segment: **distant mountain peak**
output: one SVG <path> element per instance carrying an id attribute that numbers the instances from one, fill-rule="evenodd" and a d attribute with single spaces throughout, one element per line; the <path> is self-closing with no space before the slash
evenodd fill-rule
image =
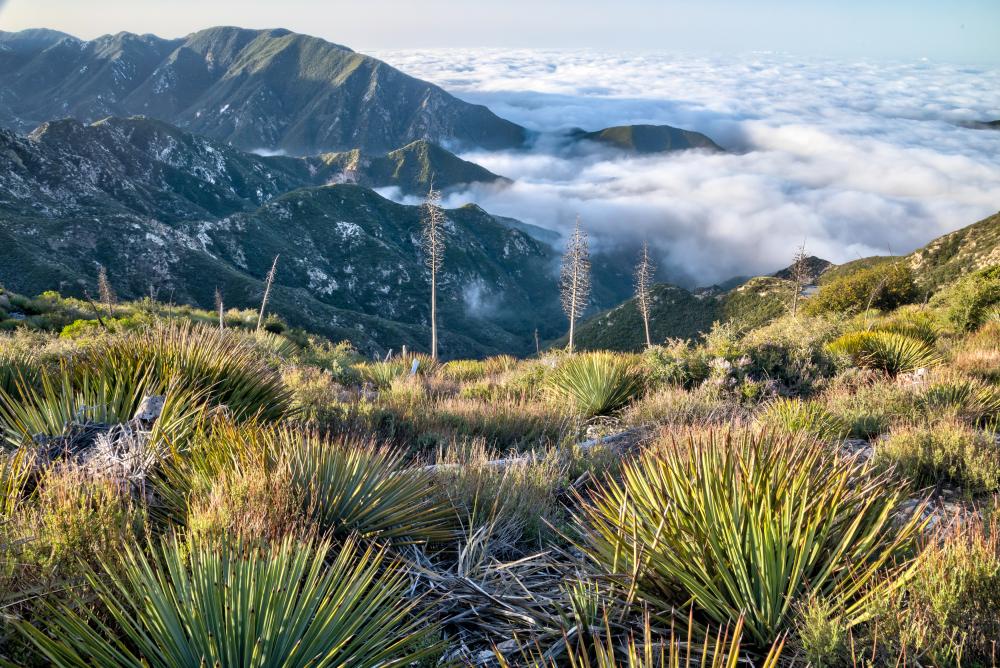
<path id="1" fill-rule="evenodd" d="M 519 147 L 526 138 L 526 129 L 496 116 L 485 107 L 461 101 L 438 87 L 409 76 L 380 61 L 319 38 L 280 29 L 256 30 L 221 25 L 171 40 L 124 32 L 60 48 L 67 35 L 46 33 L 0 33 L 0 99 L 4 100 L 0 122 L 23 133 L 49 119 L 70 116 L 87 123 L 109 116 L 146 115 L 247 150 L 267 149 L 300 156 L 356 148 L 380 154 L 420 139 L 493 149 Z"/>
<path id="2" fill-rule="evenodd" d="M 682 129 L 667 125 L 659 125 L 637 124 L 633 125 L 615 126 L 592 132 L 588 132 L 581 129 L 575 129 L 570 132 L 570 137 L 577 141 L 589 141 L 635 154 L 651 154 L 690 149 L 703 149 L 719 151 L 723 149 L 707 136 L 699 132 Z"/>

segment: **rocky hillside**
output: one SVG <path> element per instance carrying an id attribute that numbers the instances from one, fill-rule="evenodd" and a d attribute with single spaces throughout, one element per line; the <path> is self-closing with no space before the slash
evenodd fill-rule
<path id="1" fill-rule="evenodd" d="M 222 216 L 259 206 L 282 193 L 301 187 L 349 182 L 372 187 L 396 186 L 405 194 L 424 195 L 431 182 L 445 190 L 476 181 L 506 182 L 502 178 L 422 139 L 385 156 L 370 157 L 357 151 L 306 158 L 264 157 L 239 151 L 227 144 L 202 138 L 151 118 L 109 118 L 87 125 L 71 119 L 45 123 L 24 138 L 0 130 L 0 162 L 9 169 L 0 179 L 0 199 L 27 204 L 54 215 L 68 206 L 77 210 L 91 209 L 100 214 L 120 208 L 166 220 Z M 35 192 L 29 201 L 23 197 L 24 192 Z"/>
<path id="2" fill-rule="evenodd" d="M 786 312 L 794 289 L 789 266 L 771 276 L 738 281 L 735 287 L 713 287 L 692 292 L 667 284 L 654 285 L 652 293 L 651 333 L 655 342 L 674 337 L 690 338 L 707 331 L 714 322 L 729 322 L 742 327 L 757 327 Z M 930 293 L 966 274 L 1000 262 L 1000 213 L 981 221 L 936 239 L 905 257 L 913 269 L 914 279 L 920 288 Z M 641 317 L 633 298 L 613 308 L 593 316 L 577 327 L 577 346 L 584 349 L 640 350 L 645 343 Z M 810 279 L 821 285 L 898 258 L 875 256 L 837 265 L 816 257 L 807 258 Z M 566 340 L 558 338 L 554 345 L 563 345 Z"/>
<path id="3" fill-rule="evenodd" d="M 651 154 L 695 148 L 722 151 L 721 147 L 704 134 L 695 131 L 685 130 L 666 125 L 630 125 L 610 127 L 594 132 L 575 130 L 569 134 L 575 141 L 588 141 L 620 150 L 632 154 Z"/>
<path id="4" fill-rule="evenodd" d="M 731 290 L 723 292 L 703 291 L 698 294 L 670 284 L 655 284 L 651 290 L 651 306 L 650 329 L 653 342 L 662 342 L 669 338 L 694 338 L 710 329 L 714 322 L 731 322 L 740 327 L 755 327 L 765 324 L 785 311 L 792 295 L 793 284 L 789 281 L 773 277 L 756 277 Z M 616 307 L 590 318 L 578 326 L 575 336 L 577 347 L 581 349 L 605 349 L 627 351 L 641 350 L 645 345 L 644 327 L 635 299 L 629 299 Z M 564 345 L 564 339 L 559 339 L 555 345 Z"/>
<path id="5" fill-rule="evenodd" d="M 210 307 L 218 287 L 229 306 L 250 307 L 261 300 L 261 280 L 275 255 L 281 256 L 273 306 L 292 323 L 353 341 L 367 351 L 418 345 L 426 339 L 428 285 L 419 247 L 420 208 L 395 204 L 360 186 L 299 187 L 322 176 L 318 159 L 261 158 L 147 119 L 111 119 L 91 125 L 68 121 L 45 124 L 27 138 L 0 132 L 0 248 L 4 249 L 0 283 L 27 295 L 53 288 L 73 297 L 95 292 L 98 267 L 103 265 L 122 298 L 156 293 L 160 298 Z M 444 355 L 479 355 L 502 351 L 528 352 L 536 325 L 548 337 L 559 333 L 553 250 L 549 245 L 474 206 L 448 211 L 448 250 L 439 294 Z"/>
<path id="6" fill-rule="evenodd" d="M 922 287 L 932 290 L 962 275 L 991 265 L 1000 264 L 1000 212 L 974 224 L 938 238 L 907 256 L 914 271 L 915 278 Z"/>
<path id="7" fill-rule="evenodd" d="M 247 150 L 264 149 L 298 155 L 357 148 L 381 154 L 420 139 L 495 149 L 519 146 L 525 140 L 525 129 L 498 117 L 484 107 L 459 100 L 438 87 L 406 75 L 380 61 L 317 38 L 280 30 L 251 30 L 219 26 L 173 40 L 124 32 L 86 41 L 53 31 L 0 32 L 0 123 L 23 134 L 46 120 L 69 116 L 88 123 L 109 116 L 146 115 Z"/>

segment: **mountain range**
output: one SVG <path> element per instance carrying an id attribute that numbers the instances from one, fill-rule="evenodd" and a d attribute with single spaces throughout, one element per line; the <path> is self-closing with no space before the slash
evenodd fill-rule
<path id="1" fill-rule="evenodd" d="M 253 30 L 217 26 L 176 40 L 123 32 L 86 41 L 52 30 L 0 32 L 0 124 L 24 134 L 47 120 L 70 117 L 89 123 L 108 116 L 146 115 L 246 150 L 265 149 L 297 155 L 356 149 L 382 154 L 420 139 L 452 145 L 498 149 L 522 146 L 527 136 L 525 129 L 497 116 L 485 107 L 464 102 L 432 84 L 410 77 L 378 60 L 324 40 L 283 30 Z"/>
<path id="2" fill-rule="evenodd" d="M 424 339 L 429 288 L 419 243 L 421 208 L 393 203 L 367 188 L 350 184 L 317 185 L 343 168 L 328 156 L 304 159 L 258 156 L 145 118 L 107 119 L 88 125 L 70 120 L 45 123 L 26 137 L 0 131 L 0 278 L 9 288 L 31 293 L 52 289 L 79 296 L 93 290 L 99 266 L 104 266 L 114 286 L 124 298 L 152 293 L 210 307 L 217 287 L 230 306 L 253 307 L 263 293 L 262 281 L 275 255 L 281 256 L 273 300 L 274 309 L 294 324 L 355 341 L 365 351 L 379 351 Z M 470 204 L 447 212 L 448 246 L 439 293 L 444 352 L 450 355 L 479 355 L 502 351 L 528 351 L 536 326 L 546 336 L 556 336 L 559 318 L 555 280 L 556 253 L 533 227 L 493 216 Z M 408 165 L 407 155 L 426 160 L 401 172 L 434 173 L 439 159 L 454 167 L 447 153 L 418 144 L 396 153 L 394 164 Z"/>

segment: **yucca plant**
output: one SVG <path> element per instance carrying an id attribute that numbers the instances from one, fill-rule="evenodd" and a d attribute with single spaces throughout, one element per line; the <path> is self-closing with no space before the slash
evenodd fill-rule
<path id="1" fill-rule="evenodd" d="M 408 371 L 403 362 L 397 359 L 386 361 L 377 361 L 362 365 L 359 368 L 362 378 L 371 383 L 379 390 L 386 390 L 390 388 L 395 380 L 404 376 Z"/>
<path id="2" fill-rule="evenodd" d="M 468 382 L 482 379 L 487 374 L 485 362 L 480 360 L 453 360 L 447 362 L 442 365 L 439 371 L 440 375 L 448 379 L 459 382 Z"/>
<path id="3" fill-rule="evenodd" d="M 842 458 L 828 445 L 806 438 L 765 432 L 741 431 L 725 433 L 694 433 L 685 441 L 671 438 L 625 467 L 621 481 L 608 481 L 589 499 L 580 499 L 580 547 L 600 568 L 624 578 L 637 596 L 659 611 L 692 604 L 699 618 L 720 625 L 744 615 L 747 637 L 760 648 L 771 645 L 788 626 L 797 605 L 809 591 L 839 603 L 851 625 L 861 622 L 866 616 L 866 603 L 880 593 L 880 588 L 904 583 L 910 565 L 905 558 L 921 528 L 920 507 L 902 519 L 896 516 L 907 492 L 886 473 L 876 474 L 870 464 Z"/>
<path id="4" fill-rule="evenodd" d="M 941 358 L 933 348 L 923 341 L 895 332 L 866 330 L 845 334 L 828 344 L 828 350 L 836 354 L 849 355 L 858 366 L 882 370 L 893 375 L 935 365 L 941 363 Z"/>
<path id="5" fill-rule="evenodd" d="M 435 498 L 432 488 L 434 479 L 431 473 L 405 465 L 399 452 L 366 439 L 349 436 L 328 440 L 315 436 L 283 432 L 284 449 L 294 481 L 304 490 L 310 510 L 323 529 L 341 538 L 355 532 L 363 537 L 398 542 L 425 542 L 446 540 L 454 536 L 449 524 L 454 512 L 449 505 Z"/>
<path id="6" fill-rule="evenodd" d="M 158 451 L 183 440 L 189 436 L 202 410 L 205 396 L 194 391 L 154 380 L 148 369 L 136 367 L 122 373 L 113 369 L 104 369 L 84 376 L 64 365 L 58 373 L 42 375 L 39 389 L 21 382 L 13 395 L 0 390 L 0 426 L 8 443 L 16 447 L 26 444 L 37 444 L 40 439 L 59 450 L 54 454 L 72 454 L 77 447 L 92 444 L 96 434 L 131 420 L 145 396 L 166 395 L 163 410 L 143 440 L 145 449 Z M 133 452 L 132 457 L 141 455 Z"/>
<path id="7" fill-rule="evenodd" d="M 782 398 L 771 402 L 760 416 L 759 421 L 762 426 L 769 428 L 776 428 L 792 433 L 804 433 L 823 441 L 841 441 L 850 433 L 850 425 L 837 416 L 831 413 L 819 402 L 808 400 Z"/>
<path id="8" fill-rule="evenodd" d="M 0 390 L 0 419 L 6 429 L 6 439 L 16 447 L 40 437 L 71 439 L 73 432 L 90 425 L 109 425 L 130 420 L 146 393 L 156 393 L 159 388 L 153 383 L 145 370 L 136 367 L 129 376 L 106 373 L 87 374 L 77 379 L 76 374 L 64 365 L 58 374 L 42 377 L 39 389 L 19 381 L 16 392 L 9 394 Z"/>
<path id="9" fill-rule="evenodd" d="M 22 352 L 0 348 L 0 390 L 12 394 L 17 390 L 19 384 L 35 386 L 40 382 L 41 372 L 35 360 L 28 354 Z"/>
<path id="10" fill-rule="evenodd" d="M 954 378 L 935 383 L 928 387 L 920 397 L 920 404 L 931 417 L 944 413 L 957 416 L 975 423 L 984 423 L 1000 418 L 1000 389 L 966 378 Z"/>
<path id="11" fill-rule="evenodd" d="M 435 626 L 415 615 L 420 601 L 408 596 L 409 578 L 399 564 L 387 558 L 383 550 L 348 540 L 336 549 L 329 543 L 304 544 L 288 538 L 272 548 L 263 550 L 201 541 L 185 543 L 171 536 L 147 552 L 139 545 L 125 544 L 118 559 L 109 556 L 99 567 L 86 570 L 86 578 L 106 612 L 100 615 L 89 600 L 47 605 L 45 629 L 23 623 L 18 626 L 53 666 L 68 667 L 188 668 L 199 665 L 223 668 L 370 667 L 404 666 L 437 649 L 426 640 Z"/>
<path id="12" fill-rule="evenodd" d="M 205 394 L 208 403 L 225 406 L 238 420 L 254 417 L 264 420 L 277 420 L 291 414 L 292 393 L 282 382 L 279 374 L 269 366 L 257 350 L 235 333 L 210 327 L 185 323 L 175 323 L 113 337 L 86 351 L 76 368 L 79 379 L 96 374 L 111 374 L 121 377 L 129 377 L 142 372 L 161 384 L 172 382 L 178 388 Z"/>
<path id="13" fill-rule="evenodd" d="M 645 383 L 640 367 L 632 357 L 609 352 L 593 352 L 569 356 L 556 367 L 549 379 L 549 386 L 557 397 L 571 401 L 579 414 L 585 417 L 608 415 L 622 408 L 644 391 Z"/>
<path id="14" fill-rule="evenodd" d="M 511 355 L 502 354 L 486 358 L 482 361 L 484 369 L 487 375 L 496 375 L 512 371 L 518 365 L 518 359 Z"/>
<path id="15" fill-rule="evenodd" d="M 748 654 L 743 644 L 743 619 L 739 618 L 732 626 L 720 627 L 715 633 L 707 632 L 698 640 L 690 633 L 679 636 L 673 627 L 668 635 L 662 636 L 653 631 L 649 615 L 644 617 L 641 640 L 633 633 L 624 638 L 616 636 L 605 614 L 603 629 L 580 634 L 575 640 L 566 635 L 563 640 L 566 648 L 565 655 L 555 659 L 551 650 L 545 651 L 540 647 L 524 652 L 517 665 L 523 668 L 633 668 L 732 668 L 747 664 Z M 784 649 L 784 639 L 772 645 L 755 664 L 763 668 L 777 668 Z M 513 668 L 507 658 L 501 656 L 499 661 L 501 668 Z"/>

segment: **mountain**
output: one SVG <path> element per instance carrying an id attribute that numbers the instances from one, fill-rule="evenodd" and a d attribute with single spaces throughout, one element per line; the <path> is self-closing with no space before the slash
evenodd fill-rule
<path id="1" fill-rule="evenodd" d="M 515 147 L 523 144 L 527 131 L 482 107 L 459 100 L 438 87 L 409 76 L 376 59 L 324 40 L 283 30 L 252 30 L 219 26 L 173 40 L 124 32 L 87 41 L 51 31 L 2 32 L 0 47 L 0 123 L 24 133 L 47 119 L 69 117 L 88 122 L 111 116 L 146 115 L 247 150 L 264 149 L 299 155 L 358 148 L 382 154 L 420 139 L 494 149 Z"/>
<path id="2" fill-rule="evenodd" d="M 1000 120 L 994 120 L 990 121 L 967 121 L 961 122 L 958 124 L 966 128 L 975 129 L 1000 130 Z"/>
<path id="3" fill-rule="evenodd" d="M 368 155 L 357 149 L 346 152 L 324 154 L 318 157 L 322 166 L 320 172 L 330 180 L 354 183 L 374 188 L 397 186 L 403 194 L 421 196 L 425 195 L 432 185 L 439 190 L 445 191 L 472 183 L 509 183 L 509 181 L 474 163 L 463 160 L 440 146 L 426 140 L 418 140 L 403 147 L 382 155 Z"/>
<path id="4" fill-rule="evenodd" d="M 808 256 L 803 259 L 803 263 L 804 267 L 803 276 L 808 284 L 817 284 L 821 275 L 835 265 L 833 263 L 821 258 L 814 256 Z M 774 277 L 793 281 L 796 269 L 794 265 L 792 265 L 772 274 Z"/>
<path id="5" fill-rule="evenodd" d="M 578 129 L 571 131 L 570 136 L 576 141 L 589 141 L 621 150 L 633 154 L 643 155 L 698 148 L 719 151 L 723 150 L 715 142 L 702 133 L 681 129 L 666 125 L 629 125 L 611 127 L 593 132 L 588 132 Z"/>
<path id="6" fill-rule="evenodd" d="M 228 306 L 255 307 L 263 292 L 262 281 L 275 255 L 281 256 L 271 305 L 292 324 L 353 341 L 366 352 L 421 345 L 427 338 L 429 287 L 420 249 L 420 207 L 396 204 L 363 187 L 348 184 L 300 187 L 316 174 L 314 160 L 255 156 L 149 119 L 109 119 L 90 125 L 68 120 L 44 124 L 25 138 L 0 130 L 0 283 L 17 292 L 34 294 L 51 288 L 76 297 L 94 291 L 99 266 L 105 267 L 116 291 L 124 298 L 154 293 L 173 301 L 211 307 L 217 287 Z M 447 211 L 447 252 L 438 285 L 443 355 L 454 356 L 530 351 L 535 326 L 547 337 L 558 335 L 559 317 L 553 248 L 473 205 Z"/>
<path id="7" fill-rule="evenodd" d="M 346 154 L 332 154 L 308 158 L 266 157 L 242 152 L 226 144 L 188 133 L 160 121 L 141 117 L 111 118 L 87 125 L 71 119 L 44 123 L 22 140 L 8 132 L 0 136 L 0 142 L 14 158 L 6 182 L 10 189 L 20 176 L 29 175 L 44 184 L 33 205 L 54 210 L 71 198 L 77 206 L 93 205 L 98 211 L 123 206 L 134 212 L 167 220 L 220 216 L 255 207 L 295 188 L 354 181 L 372 187 L 397 186 L 404 194 L 423 195 L 431 179 L 441 189 L 455 188 L 474 181 L 507 181 L 434 145 L 421 140 L 385 156 L 370 158 L 352 150 L 353 163 L 342 159 Z"/>

